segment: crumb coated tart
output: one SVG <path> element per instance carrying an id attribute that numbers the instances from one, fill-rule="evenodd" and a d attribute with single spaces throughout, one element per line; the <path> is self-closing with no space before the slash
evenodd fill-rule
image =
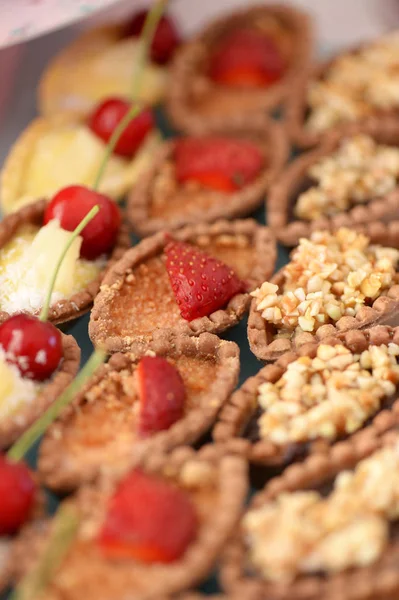
<path id="1" fill-rule="evenodd" d="M 298 75 L 298 68 L 303 75 L 309 62 L 312 49 L 312 36 L 310 22 L 305 14 L 291 7 L 276 4 L 254 6 L 223 17 L 211 24 L 192 41 L 187 43 L 177 52 L 171 68 L 172 85 L 167 92 L 167 107 L 169 115 L 178 129 L 194 133 L 227 129 L 240 123 L 244 126 L 259 115 L 277 108 L 290 92 L 293 81 Z"/>
<path id="2" fill-rule="evenodd" d="M 287 141 L 282 127 L 263 116 L 259 116 L 250 126 L 230 131 L 230 136 L 210 136 L 179 138 L 164 143 L 159 149 L 151 166 L 133 189 L 129 197 L 127 208 L 127 217 L 134 231 L 142 236 L 151 234 L 163 229 L 173 229 L 189 223 L 212 222 L 220 218 L 234 218 L 247 215 L 257 208 L 263 200 L 266 191 L 287 160 L 289 151 Z"/>
<path id="3" fill-rule="evenodd" d="M 173 234 L 173 238 L 162 232 L 144 240 L 124 255 L 108 273 L 95 300 L 89 327 L 90 338 L 97 345 L 103 345 L 108 352 L 130 351 L 137 355 L 145 352 L 151 342 L 173 335 L 198 335 L 206 331 L 216 333 L 235 325 L 246 312 L 249 302 L 248 291 L 258 285 L 263 273 L 272 273 L 276 256 L 275 242 L 269 230 L 251 220 L 235 221 L 220 221 L 212 225 L 187 226 Z"/>
<path id="4" fill-rule="evenodd" d="M 397 421 L 399 412 L 398 394 L 399 374 L 398 358 L 399 352 L 399 329 L 385 326 L 377 326 L 368 330 L 346 332 L 319 342 L 309 343 L 296 352 L 287 352 L 272 365 L 265 366 L 255 377 L 249 378 L 222 409 L 214 430 L 215 442 L 228 443 L 251 461 L 258 464 L 283 466 L 313 453 L 326 454 L 334 445 L 360 431 L 364 439 L 390 428 Z"/>
<path id="5" fill-rule="evenodd" d="M 236 386 L 239 372 L 239 350 L 235 343 L 223 341 L 211 334 L 205 333 L 196 338 L 180 336 L 172 346 L 166 340 L 149 351 L 144 360 L 124 354 L 113 355 L 108 364 L 100 369 L 68 408 L 46 433 L 40 448 L 38 466 L 41 479 L 49 488 L 65 491 L 92 480 L 99 472 L 111 470 L 125 458 L 144 447 L 150 453 L 162 452 L 167 453 L 176 446 L 197 442 L 214 422 L 216 415 Z M 165 360 L 180 377 L 178 382 L 165 366 Z M 169 393 L 173 397 L 165 407 Z M 178 397 L 182 386 L 183 398 Z"/>
<path id="6" fill-rule="evenodd" d="M 326 134 L 333 132 L 342 135 L 350 134 L 359 122 L 390 120 L 396 118 L 399 104 L 397 95 L 398 77 L 397 70 L 398 62 L 399 33 L 395 31 L 355 49 L 343 52 L 309 72 L 307 77 L 299 78 L 295 81 L 287 102 L 287 129 L 295 144 L 301 147 L 315 146 Z"/>
<path id="7" fill-rule="evenodd" d="M 84 120 L 78 120 L 66 114 L 50 118 L 37 118 L 31 122 L 12 147 L 2 169 L 0 184 L 1 207 L 4 213 L 9 213 L 42 197 L 48 199 L 61 188 L 72 184 L 93 185 L 106 149 L 106 143 L 96 135 Z M 99 191 L 119 201 L 127 191 L 131 189 L 139 176 L 151 163 L 151 154 L 161 141 L 158 134 L 152 129 L 145 138 L 135 154 L 131 157 L 125 157 L 114 154 L 109 158 L 100 186 Z"/>
<path id="8" fill-rule="evenodd" d="M 81 35 L 51 60 L 44 73 L 40 82 L 38 92 L 38 101 L 40 113 L 46 117 L 65 112 L 80 115 L 84 115 L 91 111 L 96 103 L 111 95 L 125 96 L 129 97 L 132 93 L 135 57 L 137 57 L 139 42 L 138 37 L 124 36 L 124 26 L 115 25 L 94 29 Z M 167 73 L 165 67 L 148 61 L 143 72 L 143 84 L 138 98 L 146 104 L 156 104 L 163 97 L 167 80 Z"/>
<path id="9" fill-rule="evenodd" d="M 78 371 L 80 358 L 80 350 L 73 337 L 62 334 L 62 360 L 58 367 L 51 377 L 43 381 L 35 381 L 22 375 L 17 365 L 9 364 L 1 347 L 0 349 L 0 393 L 1 397 L 0 416 L 0 448 L 7 448 L 46 410 L 71 382 Z M 35 359 L 37 363 L 43 363 L 47 359 L 38 352 Z"/>
<path id="10" fill-rule="evenodd" d="M 70 233 L 58 226 L 56 219 L 43 226 L 46 202 L 42 200 L 23 208 L 3 219 L 0 224 L 0 323 L 16 312 L 25 312 L 38 315 L 43 305 L 51 274 Z M 121 225 L 113 250 L 109 258 L 105 255 L 95 260 L 88 260 L 79 257 L 79 245 L 74 244 L 68 253 L 56 281 L 48 318 L 54 323 L 61 323 L 75 319 L 88 311 L 98 290 L 106 269 L 119 259 L 130 245 L 130 240 L 125 226 Z"/>
<path id="11" fill-rule="evenodd" d="M 114 600 L 126 597 L 143 600 L 179 592 L 194 586 L 210 572 L 240 516 L 247 491 L 246 462 L 240 457 L 225 455 L 222 448 L 207 446 L 197 453 L 185 446 L 166 456 L 149 456 L 145 459 L 136 455 L 132 467 L 113 478 L 102 478 L 96 485 L 81 488 L 73 502 L 77 509 L 80 521 L 78 532 L 62 564 L 42 597 L 69 600 L 80 599 L 83 588 L 89 600 Z M 46 525 L 26 529 L 15 552 L 14 563 L 19 574 L 29 571 L 45 546 Z"/>
<path id="12" fill-rule="evenodd" d="M 399 225 L 398 221 L 399 207 L 399 197 L 396 189 L 399 178 L 399 120 L 381 121 L 374 120 L 367 125 L 359 125 L 357 133 L 345 138 L 330 137 L 313 150 L 299 157 L 283 171 L 269 191 L 266 204 L 269 225 L 277 234 L 280 241 L 287 246 L 295 246 L 301 237 L 309 237 L 313 230 L 336 230 L 340 227 L 361 228 L 373 243 L 383 243 L 395 247 L 398 243 Z"/>
<path id="13" fill-rule="evenodd" d="M 317 600 L 324 598 L 346 600 L 393 600 L 399 594 L 399 580 L 397 571 L 398 549 L 397 523 L 398 513 L 398 462 L 399 458 L 398 431 L 396 429 L 369 440 L 367 444 L 356 444 L 351 440 L 336 446 L 327 455 L 310 457 L 301 464 L 290 467 L 279 477 L 272 480 L 253 500 L 242 520 L 239 534 L 226 550 L 222 573 L 222 578 L 225 588 L 234 590 L 239 585 L 245 598 L 246 590 L 258 598 L 298 599 Z"/>
<path id="14" fill-rule="evenodd" d="M 322 340 L 341 331 L 367 328 L 376 324 L 397 325 L 399 293 L 397 269 L 399 254 L 398 249 L 370 244 L 368 237 L 346 228 L 341 228 L 334 233 L 318 231 L 312 233 L 310 239 L 301 239 L 298 247 L 292 252 L 290 262 L 273 276 L 270 282 L 265 282 L 254 292 L 248 322 L 248 338 L 252 352 L 261 360 L 273 361 L 287 351 L 296 350 L 305 344 L 314 340 Z"/>

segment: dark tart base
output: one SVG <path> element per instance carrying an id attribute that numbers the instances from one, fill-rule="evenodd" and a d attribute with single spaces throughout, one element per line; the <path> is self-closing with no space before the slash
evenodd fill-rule
<path id="1" fill-rule="evenodd" d="M 60 301 L 55 305 L 50 307 L 48 320 L 55 324 L 59 324 L 76 319 L 89 311 L 92 305 L 94 299 L 100 288 L 101 281 L 107 271 L 123 254 L 131 245 L 128 231 L 125 225 L 122 225 L 117 238 L 116 243 L 104 269 L 97 278 L 88 285 L 85 290 L 75 294 L 68 299 Z M 46 204 L 46 200 L 39 200 L 38 202 L 28 205 L 5 217 L 0 223 L 0 251 L 17 233 L 19 228 L 25 224 L 31 224 L 39 227 L 43 224 L 43 220 Z M 0 323 L 7 319 L 11 315 L 3 311 L 0 311 Z"/>
<path id="2" fill-rule="evenodd" d="M 138 361 L 126 354 L 114 354 L 107 365 L 102 366 L 92 379 L 78 395 L 74 402 L 50 428 L 45 435 L 39 451 L 38 470 L 42 481 L 47 487 L 64 492 L 75 488 L 94 479 L 100 472 L 111 471 L 124 459 L 128 458 L 134 453 L 167 453 L 178 446 L 197 442 L 214 422 L 217 414 L 237 384 L 239 371 L 239 348 L 232 342 L 223 341 L 211 334 L 205 333 L 196 338 L 192 337 L 178 338 L 175 345 L 169 346 L 166 340 L 151 348 L 150 353 L 172 359 L 181 373 L 187 389 L 187 410 L 184 416 L 167 430 L 154 434 L 148 438 L 140 438 L 134 429 L 133 402 L 140 402 L 137 398 L 125 406 L 122 398 L 119 407 L 115 399 L 99 396 L 87 401 L 86 393 L 106 378 L 112 381 L 112 375 L 126 368 L 133 373 Z M 99 416 L 107 420 L 108 436 L 102 437 Z M 90 432 L 90 419 L 95 420 Z M 115 421 L 109 411 L 114 411 Z"/>
<path id="3" fill-rule="evenodd" d="M 308 16 L 294 7 L 276 4 L 254 6 L 216 20 L 206 28 L 192 41 L 184 45 L 177 52 L 171 67 L 170 77 L 173 82 L 167 92 L 167 108 L 169 116 L 176 127 L 182 131 L 200 134 L 207 132 L 225 131 L 238 126 L 251 128 L 260 114 L 273 111 L 292 91 L 293 82 L 298 78 L 303 79 L 311 57 L 313 42 L 312 27 Z M 195 103 L 200 107 L 201 99 L 219 88 L 202 73 L 203 65 L 209 57 L 210 51 L 222 36 L 227 32 L 257 21 L 263 17 L 273 17 L 284 25 L 291 32 L 293 50 L 290 59 L 290 65 L 281 80 L 267 88 L 254 89 L 248 88 L 240 89 L 219 87 L 225 91 L 225 99 L 217 103 L 217 109 L 208 114 L 196 108 Z M 230 100 L 226 101 L 228 95 Z"/>
<path id="4" fill-rule="evenodd" d="M 307 180 L 307 173 L 310 168 L 324 158 L 335 152 L 342 142 L 342 137 L 338 135 L 331 135 L 326 138 L 312 151 L 302 155 L 291 163 L 281 174 L 271 187 L 267 198 L 266 205 L 269 226 L 275 231 L 280 242 L 287 246 L 294 246 L 298 244 L 300 238 L 310 236 L 313 231 L 320 230 L 334 231 L 342 227 L 359 230 L 369 237 L 372 243 L 382 243 L 387 246 L 398 247 L 399 243 L 399 193 L 396 189 L 384 197 L 372 198 L 366 203 L 359 203 L 347 211 L 331 216 L 320 217 L 311 221 L 301 220 L 293 216 L 293 208 L 302 189 Z M 382 120 L 374 118 L 365 123 L 352 124 L 351 135 L 364 134 L 374 139 L 377 143 L 399 147 L 399 122 L 396 118 Z"/>

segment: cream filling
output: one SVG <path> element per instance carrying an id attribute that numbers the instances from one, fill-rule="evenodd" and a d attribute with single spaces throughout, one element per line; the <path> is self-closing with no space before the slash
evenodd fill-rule
<path id="1" fill-rule="evenodd" d="M 9 364 L 5 361 L 5 356 L 4 352 L 0 347 L 0 419 L 4 419 L 14 415 L 25 406 L 32 403 L 35 399 L 40 388 L 40 384 L 36 383 L 28 378 L 22 378 L 19 370 L 16 366 Z M 39 362 L 43 359 L 39 355 L 36 360 Z"/>

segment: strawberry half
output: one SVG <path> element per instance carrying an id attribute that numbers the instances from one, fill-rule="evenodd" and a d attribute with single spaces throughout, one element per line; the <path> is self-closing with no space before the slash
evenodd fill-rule
<path id="1" fill-rule="evenodd" d="M 150 55 L 152 60 L 159 64 L 165 64 L 170 60 L 176 49 L 181 42 L 180 36 L 178 32 L 175 24 L 169 16 L 163 15 L 158 23 L 150 49 Z M 140 36 L 147 16 L 148 11 L 144 10 L 134 15 L 128 24 L 125 31 L 125 35 L 136 37 Z"/>
<path id="2" fill-rule="evenodd" d="M 192 138 L 188 137 L 176 140 L 174 153 L 176 178 L 181 184 L 190 181 L 196 181 L 205 187 L 228 193 L 233 192 L 252 182 L 259 174 L 265 163 L 264 157 L 260 149 L 249 141 L 222 137 L 214 137 Z"/>
<path id="3" fill-rule="evenodd" d="M 162 430 L 166 430 L 183 416 L 186 395 L 183 381 L 177 369 L 164 358 L 147 356 L 141 359 L 137 368 L 140 402 L 141 406 L 138 429 L 141 436 L 147 436 Z"/>
<path id="4" fill-rule="evenodd" d="M 232 297 L 245 290 L 245 283 L 241 281 L 230 267 L 189 244 L 173 240 L 165 247 L 164 252 L 166 256 L 166 267 L 174 294 L 182 317 L 189 321 L 200 317 L 207 316 L 226 305 Z"/>
<path id="5" fill-rule="evenodd" d="M 261 32 L 254 29 L 242 29 L 233 31 L 222 40 L 212 56 L 209 69 L 209 77 L 219 84 L 232 86 L 263 87 L 270 85 L 281 79 L 286 68 L 286 62 L 280 51 L 278 46 L 272 38 Z"/>
<path id="6" fill-rule="evenodd" d="M 110 502 L 104 524 L 98 538 L 98 542 L 105 555 L 111 558 L 132 558 L 147 563 L 159 562 L 168 563 L 179 559 L 197 535 L 198 521 L 194 507 L 188 494 L 171 483 L 137 469 L 129 474 L 119 485 Z"/>

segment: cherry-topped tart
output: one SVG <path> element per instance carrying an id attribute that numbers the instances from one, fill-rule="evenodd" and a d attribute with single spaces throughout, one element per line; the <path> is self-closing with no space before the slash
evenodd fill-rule
<path id="1" fill-rule="evenodd" d="M 170 60 L 181 41 L 180 36 L 175 23 L 169 15 L 163 15 L 160 19 L 156 29 L 154 35 L 150 49 L 150 57 L 154 62 L 162 65 L 166 63 Z M 148 15 L 148 11 L 143 10 L 135 14 L 126 26 L 125 36 L 141 36 L 145 21 Z"/>

